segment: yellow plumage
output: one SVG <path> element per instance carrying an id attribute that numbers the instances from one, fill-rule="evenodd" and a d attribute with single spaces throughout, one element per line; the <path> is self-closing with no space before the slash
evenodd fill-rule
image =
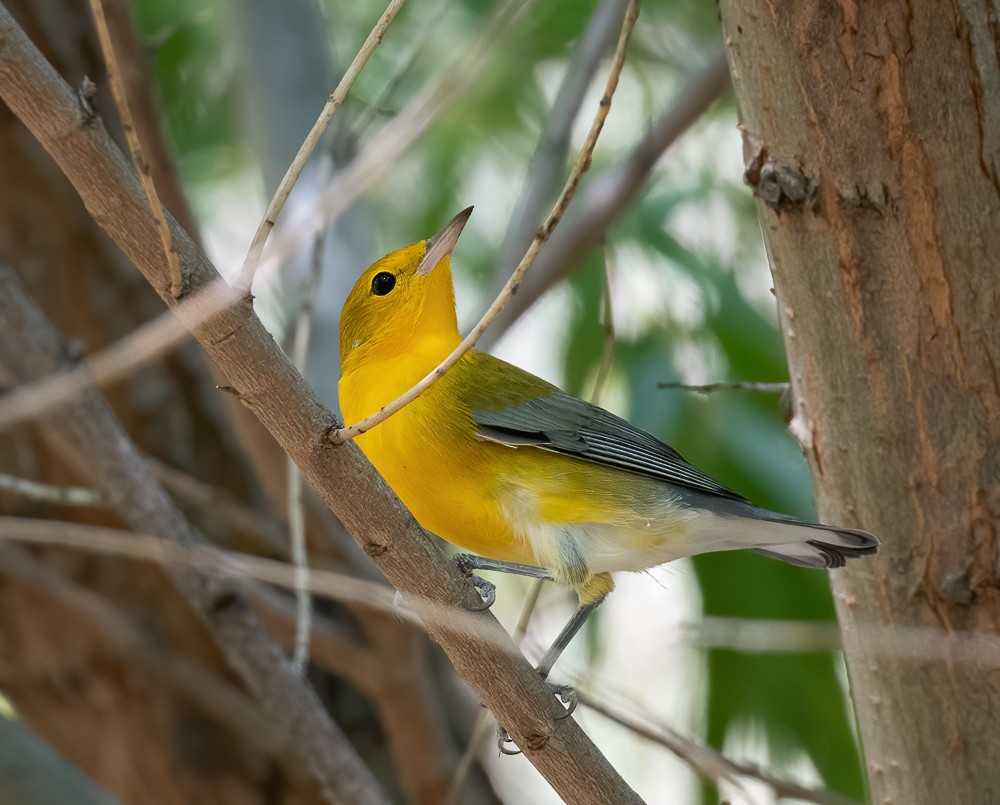
<path id="1" fill-rule="evenodd" d="M 750 548 L 793 563 L 813 567 L 838 566 L 849 556 L 875 552 L 876 540 L 866 533 L 808 524 L 758 508 L 698 472 L 667 446 L 602 410 L 574 398 L 525 371 L 489 355 L 472 351 L 410 405 L 357 439 L 361 448 L 426 530 L 470 551 L 501 561 L 544 568 L 556 581 L 577 587 L 583 604 L 599 601 L 613 586 L 609 571 L 644 569 L 679 557 L 707 551 Z M 449 255 L 457 236 L 452 222 L 449 241 L 431 255 L 426 240 L 383 257 L 361 276 L 345 303 L 341 325 L 341 408 L 346 421 L 358 421 L 397 397 L 436 367 L 459 343 Z"/>

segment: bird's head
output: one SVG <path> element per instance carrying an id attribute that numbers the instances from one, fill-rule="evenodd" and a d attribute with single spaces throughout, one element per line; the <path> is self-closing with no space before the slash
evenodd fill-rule
<path id="1" fill-rule="evenodd" d="M 459 341 L 450 260 L 450 256 L 472 212 L 470 207 L 453 218 L 437 235 L 390 253 L 373 264 L 359 278 L 344 304 L 340 322 L 340 347 L 342 374 L 346 374 L 360 362 L 386 359 L 410 351 L 415 341 L 441 342 L 442 348 L 449 350 Z"/>

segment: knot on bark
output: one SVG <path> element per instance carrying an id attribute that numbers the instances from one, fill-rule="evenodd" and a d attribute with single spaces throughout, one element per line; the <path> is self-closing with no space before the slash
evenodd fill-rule
<path id="1" fill-rule="evenodd" d="M 363 546 L 364 553 L 373 558 L 381 556 L 388 550 L 388 546 L 384 544 L 375 542 L 365 542 Z"/>
<path id="2" fill-rule="evenodd" d="M 779 163 L 772 159 L 766 146 L 758 142 L 754 148 L 749 149 L 750 155 L 745 164 L 744 181 L 752 190 L 755 197 L 759 198 L 768 206 L 777 212 L 806 211 L 814 210 L 817 205 L 817 184 L 797 167 Z"/>

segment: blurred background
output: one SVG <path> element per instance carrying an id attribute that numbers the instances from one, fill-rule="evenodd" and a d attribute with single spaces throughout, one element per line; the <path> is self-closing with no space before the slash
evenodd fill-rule
<path id="1" fill-rule="evenodd" d="M 743 159 L 715 5 L 687 0 L 644 0 L 619 88 L 591 167 L 564 221 L 515 299 L 517 316 L 500 317 L 483 346 L 579 396 L 594 399 L 669 443 L 701 469 L 764 507 L 813 518 L 808 470 L 787 428 L 779 394 L 740 390 L 700 394 L 660 385 L 788 379 L 769 273 L 751 195 L 742 182 Z M 477 320 L 511 272 L 556 197 L 598 105 L 622 16 L 622 2 L 570 0 L 510 4 L 518 11 L 498 25 L 494 0 L 409 0 L 351 91 L 290 199 L 254 284 L 256 308 L 278 341 L 291 352 L 297 320 L 318 279 L 305 374 L 325 403 L 336 410 L 338 310 L 358 274 L 382 254 L 433 234 L 462 207 L 476 206 L 453 260 L 460 321 L 466 329 Z M 743 554 L 724 553 L 615 579 L 618 587 L 552 675 L 622 716 L 672 728 L 785 777 L 863 799 L 864 783 L 826 574 Z M 326 99 L 385 6 L 377 0 L 130 0 L 141 64 L 194 224 L 219 271 L 233 280 L 268 200 Z M 35 629 L 48 675 L 32 678 L 23 636 L 8 621 L 1 689 L 14 713 L 125 802 L 141 801 L 155 777 L 172 795 L 150 801 L 313 801 L 282 764 L 230 737 L 223 752 L 215 718 L 194 705 L 179 734 L 172 698 L 134 657 L 79 659 L 77 690 L 52 682 L 58 627 Z M 435 732 L 397 714 L 324 662 L 317 648 L 309 677 L 363 756 L 398 801 L 441 801 L 468 746 L 476 762 L 452 802 L 558 803 L 559 799 L 523 757 L 498 756 L 493 731 L 474 733 L 478 702 L 433 647 L 392 618 L 368 619 L 342 607 L 319 601 L 320 625 L 344 630 L 385 661 L 416 669 L 411 683 Z M 177 488 L 192 481 L 285 531 L 284 466 L 221 406 L 195 347 L 190 344 L 106 390 L 132 437 L 165 468 L 160 480 L 210 536 L 229 547 L 273 554 Z M 90 354 L 161 311 L 136 272 L 99 253 L 108 248 L 79 214 L 70 234 L 52 235 L 61 199 L 44 191 L 35 216 L 19 219 L 4 208 L 4 256 L 60 331 Z M 649 803 L 775 802 L 769 787 L 748 781 L 717 790 L 661 745 L 583 705 L 575 716 L 629 783 Z M 327 223 L 317 197 L 428 87 L 447 90 L 430 125 L 367 187 L 347 187 L 343 209 Z M 160 623 L 163 581 L 136 580 L 135 564 L 47 550 L 37 555 L 143 624 Z M 36 40 L 61 54 L 57 65 L 71 84 L 105 75 L 93 52 L 85 3 L 15 2 L 12 9 Z M 119 716 L 102 728 L 125 752 L 132 729 L 144 732 L 145 771 L 79 743 L 110 711 L 135 697 L 153 709 L 130 726 Z M 523 650 L 536 660 L 576 604 L 572 592 L 544 586 L 527 627 Z M 54 482 L 81 482 L 38 455 L 37 439 L 26 428 L 11 436 L 3 471 Z M 331 548 L 335 526 L 319 512 L 309 519 L 313 563 L 371 576 L 342 540 Z M 436 794 L 428 797 L 398 763 L 392 732 L 424 729 L 412 742 L 437 759 Z M 532 584 L 499 577 L 495 614 L 513 631 Z M 30 196 L 41 182 L 58 184 L 54 168 L 7 165 L 5 178 Z M 4 512 L 86 520 L 95 514 L 52 509 L 0 491 Z M 43 595 L 22 579 L 5 593 L 5 622 Z M 66 242 L 70 254 L 96 250 L 70 279 L 46 240 Z M 271 627 L 287 642 L 290 600 L 273 593 Z M 162 651 L 192 652 L 174 623 L 159 626 Z M 471 47 L 478 60 L 464 89 L 447 85 Z M 113 703 L 85 707 L 98 679 Z M 102 82 L 97 104 L 110 119 L 112 104 Z M 155 736 L 164 719 L 171 722 L 169 749 Z M 260 792 L 280 777 L 282 795 L 269 800 Z"/>

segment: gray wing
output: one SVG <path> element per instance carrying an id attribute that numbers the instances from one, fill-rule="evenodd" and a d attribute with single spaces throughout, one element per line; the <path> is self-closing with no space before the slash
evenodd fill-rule
<path id="1" fill-rule="evenodd" d="M 598 407 L 559 391 L 554 391 L 551 395 L 533 398 L 527 402 L 498 411 L 472 410 L 472 416 L 481 438 L 510 446 L 530 446 L 649 476 L 690 489 L 742 502 L 749 502 L 743 497 L 719 484 L 692 466 L 674 449 L 622 419 Z"/>

